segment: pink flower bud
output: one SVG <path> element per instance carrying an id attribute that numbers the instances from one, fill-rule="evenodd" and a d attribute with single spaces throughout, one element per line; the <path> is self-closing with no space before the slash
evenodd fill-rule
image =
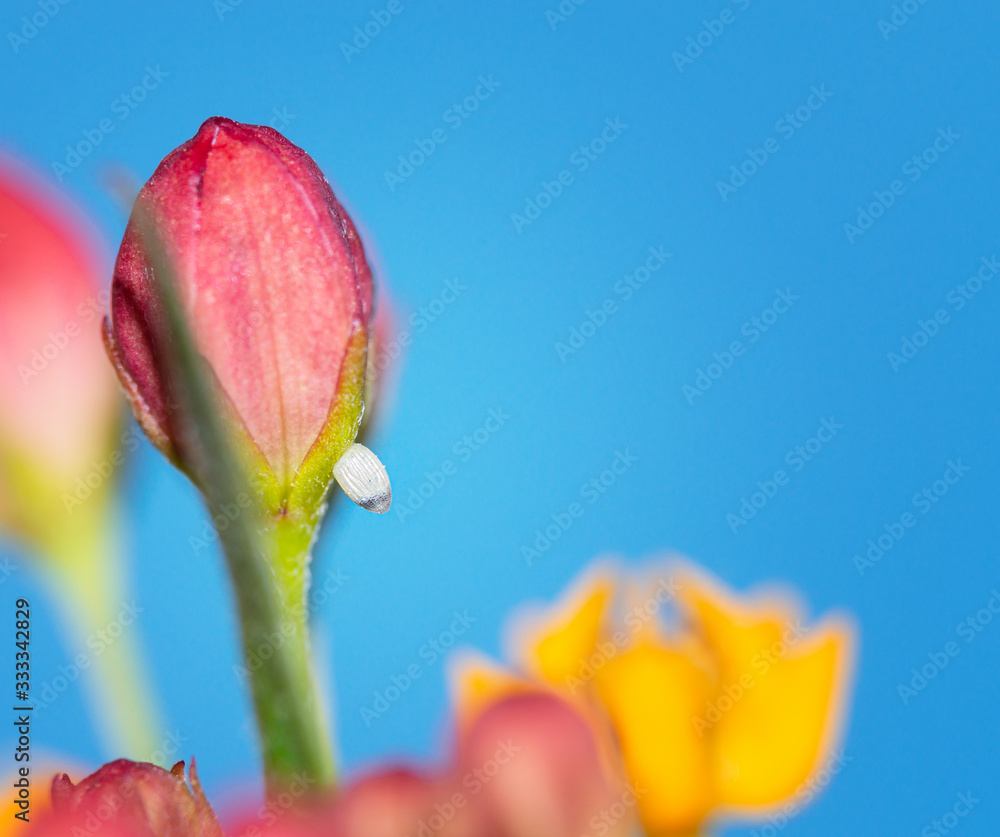
<path id="1" fill-rule="evenodd" d="M 339 837 L 392 837 L 421 834 L 437 837 L 454 837 L 475 832 L 474 813 L 466 803 L 461 791 L 448 777 L 426 775 L 403 769 L 388 769 L 365 778 L 350 787 L 336 805 L 322 817 L 323 829 L 322 834 Z"/>
<path id="2" fill-rule="evenodd" d="M 331 795 L 296 798 L 295 789 L 270 801 L 267 810 L 259 809 L 230 825 L 226 830 L 230 837 L 405 837 L 458 837 L 479 832 L 474 819 L 475 813 L 450 775 L 426 773 L 402 767 L 383 767 Z"/>
<path id="3" fill-rule="evenodd" d="M 286 498 L 301 480 L 329 483 L 334 465 L 353 443 L 362 416 L 366 359 L 373 302 L 372 276 L 356 229 L 311 157 L 274 130 L 215 117 L 204 122 L 196 136 L 167 156 L 140 192 L 115 266 L 110 323 L 105 324 L 105 340 L 137 417 L 154 444 L 191 474 L 199 470 L 183 440 L 183 417 L 178 415 L 169 381 L 169 336 L 155 283 L 159 281 L 141 237 L 137 212 L 145 212 L 163 243 L 194 340 L 216 385 L 222 406 L 252 463 L 252 471 Z"/>
<path id="4" fill-rule="evenodd" d="M 90 242 L 95 238 L 78 213 L 41 181 L 0 160 L 0 519 L 30 538 L 32 530 L 51 525 L 54 512 L 65 513 L 59 494 L 72 490 L 73 484 L 107 456 L 117 422 L 118 398 L 100 344 L 99 318 L 107 300 L 100 298 L 100 263 Z"/>
<path id="5" fill-rule="evenodd" d="M 184 762 L 179 762 L 170 772 L 151 764 L 119 760 L 102 767 L 96 772 L 75 785 L 66 774 L 55 777 L 52 788 L 52 815 L 42 820 L 36 834 L 46 835 L 86 833 L 118 837 L 223 837 L 223 832 L 199 784 L 193 761 L 190 773 L 190 787 L 184 777 Z"/>
<path id="6" fill-rule="evenodd" d="M 486 708 L 462 738 L 460 764 L 461 784 L 476 806 L 483 827 L 480 833 L 497 837 L 572 837 L 593 832 L 615 837 L 633 834 L 637 817 L 636 802 L 643 789 L 625 784 L 615 763 L 601 752 L 599 730 L 570 703 L 548 692 L 527 692 L 499 700 Z"/>

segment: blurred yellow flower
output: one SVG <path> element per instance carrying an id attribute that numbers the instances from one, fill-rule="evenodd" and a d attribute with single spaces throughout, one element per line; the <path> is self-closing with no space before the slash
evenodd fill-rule
<path id="1" fill-rule="evenodd" d="M 633 784 L 644 789 L 638 800 L 641 818 L 648 835 L 695 835 L 709 820 L 722 817 L 758 818 L 782 808 L 789 815 L 816 793 L 810 782 L 832 753 L 840 733 L 851 686 L 855 640 L 853 622 L 845 616 L 830 615 L 808 627 L 793 594 L 776 590 L 737 595 L 691 564 L 675 561 L 641 584 L 608 566 L 592 570 L 555 607 L 523 616 L 514 623 L 513 653 L 527 679 L 482 662 L 461 663 L 455 672 L 460 717 L 473 716 L 497 696 L 541 683 L 575 700 L 612 728 L 608 748 L 618 750 Z"/>

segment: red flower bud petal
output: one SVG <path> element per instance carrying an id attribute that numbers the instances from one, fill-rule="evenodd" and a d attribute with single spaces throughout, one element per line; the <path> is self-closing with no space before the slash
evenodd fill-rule
<path id="1" fill-rule="evenodd" d="M 360 337 L 365 344 L 372 303 L 372 279 L 357 232 L 313 160 L 274 130 L 212 117 L 193 138 L 168 156 L 141 191 L 136 205 L 150 213 L 172 263 L 196 343 L 247 434 L 281 485 L 288 486 L 304 459 L 323 432 L 340 393 L 363 390 L 363 364 L 360 369 L 348 349 Z M 150 435 L 183 462 L 164 369 L 166 336 L 152 272 L 134 214 L 125 234 L 115 270 L 110 335 L 116 366 Z"/>

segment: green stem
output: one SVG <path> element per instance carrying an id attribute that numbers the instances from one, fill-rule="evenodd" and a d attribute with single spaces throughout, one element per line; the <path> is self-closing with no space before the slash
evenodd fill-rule
<path id="1" fill-rule="evenodd" d="M 272 796 L 304 773 L 319 789 L 333 787 L 335 776 L 327 729 L 312 669 L 309 644 L 307 607 L 309 555 L 314 533 L 313 525 L 284 516 L 263 527 L 264 554 L 272 573 L 274 607 L 257 607 L 259 597 L 246 590 L 245 576 L 234 573 L 240 609 L 246 665 L 250 674 L 261 739 L 267 786 Z"/>

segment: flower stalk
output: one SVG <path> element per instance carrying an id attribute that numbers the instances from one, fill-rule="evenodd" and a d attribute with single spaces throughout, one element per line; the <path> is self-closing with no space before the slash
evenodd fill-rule
<path id="1" fill-rule="evenodd" d="M 234 586 L 248 674 L 258 720 L 267 787 L 273 794 L 305 773 L 319 790 L 334 783 L 333 761 L 311 666 L 306 610 L 310 549 L 334 479 L 360 507 L 384 514 L 391 502 L 391 487 L 384 467 L 373 453 L 356 442 L 364 411 L 367 359 L 374 310 L 372 276 L 356 229 L 313 159 L 274 130 L 212 116 L 191 139 L 168 155 L 138 194 L 115 265 L 110 312 L 104 324 L 105 345 L 138 422 L 156 447 L 197 485 L 213 515 Z"/>
<path id="2" fill-rule="evenodd" d="M 275 794 L 304 772 L 321 788 L 333 787 L 335 774 L 328 733 L 315 681 L 309 641 L 306 603 L 308 592 L 308 569 L 313 531 L 281 518 L 263 527 L 262 537 L 254 540 L 235 533 L 233 526 L 219 533 L 236 591 L 244 652 L 259 727 L 266 782 L 269 793 Z"/>
<path id="3" fill-rule="evenodd" d="M 139 617 L 123 592 L 118 542 L 114 534 L 115 517 L 109 491 L 100 491 L 71 516 L 65 515 L 60 526 L 52 527 L 46 539 L 45 550 L 52 587 L 60 598 L 69 636 L 74 639 L 85 637 L 96 639 L 98 650 L 82 650 L 91 671 L 84 681 L 108 752 L 127 755 L 136 759 L 151 760 L 160 745 L 156 712 L 132 626 Z"/>
<path id="4" fill-rule="evenodd" d="M 234 585 L 244 652 L 261 739 L 267 793 L 275 796 L 298 775 L 306 774 L 320 790 L 334 784 L 333 759 L 312 671 L 305 604 L 307 594 L 309 552 L 315 530 L 315 519 L 286 514 L 266 519 L 253 502 L 228 525 L 216 527 Z M 152 223 L 144 213 L 136 211 L 144 246 L 158 278 L 156 285 L 171 338 L 168 364 L 171 391 L 180 403 L 178 413 L 185 421 L 178 430 L 201 466 L 192 475 L 211 510 L 239 504 L 239 498 L 257 489 L 246 484 L 239 456 L 218 413 L 212 391 L 178 297 L 172 268 Z"/>

